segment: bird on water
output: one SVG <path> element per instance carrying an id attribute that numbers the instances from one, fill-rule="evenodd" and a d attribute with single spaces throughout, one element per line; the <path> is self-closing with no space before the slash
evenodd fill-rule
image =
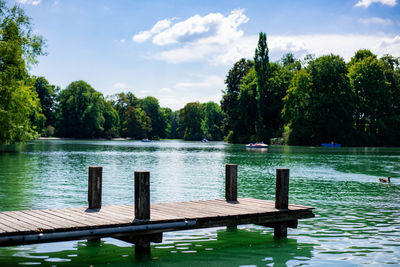
<path id="1" fill-rule="evenodd" d="M 385 183 L 390 183 L 391 178 L 389 175 L 387 179 L 385 178 L 379 178 L 379 181 Z"/>

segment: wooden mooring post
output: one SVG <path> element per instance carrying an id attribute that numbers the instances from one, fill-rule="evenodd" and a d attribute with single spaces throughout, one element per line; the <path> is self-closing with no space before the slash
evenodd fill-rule
<path id="1" fill-rule="evenodd" d="M 289 169 L 276 169 L 276 183 L 275 204 L 275 208 L 278 209 L 288 209 L 289 184 Z M 287 232 L 288 222 L 285 221 L 280 223 L 276 223 L 274 227 L 274 238 L 277 239 L 287 237 Z M 297 225 L 297 220 L 296 222 L 296 227 Z"/>
<path id="2" fill-rule="evenodd" d="M 149 220 L 150 218 L 150 172 L 148 171 L 135 171 L 134 177 L 135 179 L 135 220 Z"/>
<path id="3" fill-rule="evenodd" d="M 235 164 L 226 164 L 225 169 L 225 198 L 227 202 L 231 202 L 232 203 L 237 202 L 237 165 Z M 233 230 L 237 229 L 237 224 L 233 223 L 227 225 L 227 230 Z"/>
<path id="4" fill-rule="evenodd" d="M 134 175 L 135 191 L 135 220 L 146 221 L 150 220 L 150 171 L 135 171 Z M 150 256 L 151 250 L 150 243 L 152 240 L 152 235 L 142 235 L 144 236 L 128 237 L 128 240 L 135 244 L 135 253 L 136 257 L 141 258 Z M 162 238 L 162 232 L 161 234 L 161 240 Z"/>
<path id="5" fill-rule="evenodd" d="M 91 166 L 89 167 L 88 192 L 88 208 L 91 209 L 100 209 L 102 204 L 102 167 L 100 166 Z"/>
<path id="6" fill-rule="evenodd" d="M 88 209 L 91 210 L 97 210 L 101 209 L 102 201 L 102 167 L 100 166 L 89 166 L 88 177 Z M 94 244 L 99 244 L 99 243 L 101 239 L 100 237 L 91 237 L 87 238 L 88 241 Z"/>
<path id="7" fill-rule="evenodd" d="M 226 201 L 237 201 L 237 165 L 235 164 L 226 164 L 225 173 L 225 195 Z"/>

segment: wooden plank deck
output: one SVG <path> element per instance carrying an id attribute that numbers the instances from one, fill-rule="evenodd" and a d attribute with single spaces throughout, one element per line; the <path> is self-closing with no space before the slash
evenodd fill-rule
<path id="1" fill-rule="evenodd" d="M 90 210 L 86 208 L 72 208 L 0 212 L 0 246 L 5 246 L 15 244 L 35 243 L 84 238 L 90 236 L 116 236 L 136 233 L 141 234 L 170 231 L 241 224 L 268 224 L 314 217 L 311 207 L 295 205 L 289 205 L 289 209 L 275 209 L 275 202 L 248 198 L 240 198 L 237 202 L 222 200 L 208 200 L 152 204 L 150 211 L 150 220 L 135 220 L 134 205 L 118 205 L 104 206 L 98 210 Z"/>

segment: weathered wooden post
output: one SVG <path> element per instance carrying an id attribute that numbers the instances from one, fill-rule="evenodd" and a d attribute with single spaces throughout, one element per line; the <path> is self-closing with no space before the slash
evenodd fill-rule
<path id="1" fill-rule="evenodd" d="M 226 201 L 237 201 L 237 165 L 235 164 L 226 164 L 225 181 L 225 195 Z"/>
<path id="2" fill-rule="evenodd" d="M 236 202 L 237 200 L 237 165 L 235 164 L 226 164 L 225 173 L 225 195 L 226 201 L 232 202 Z M 227 225 L 227 230 L 231 231 L 237 229 L 237 224 L 235 223 L 231 223 Z"/>
<path id="3" fill-rule="evenodd" d="M 102 167 L 100 166 L 89 166 L 89 172 L 88 193 L 88 208 L 91 209 L 99 209 L 101 208 L 102 200 Z"/>
<path id="4" fill-rule="evenodd" d="M 135 220 L 150 220 L 150 171 L 135 171 Z M 151 253 L 150 240 L 148 236 L 145 235 L 134 238 L 135 250 L 135 256 L 139 259 L 147 259 Z"/>
<path id="5" fill-rule="evenodd" d="M 135 171 L 135 220 L 149 220 L 150 218 L 150 172 L 148 171 Z"/>
<path id="6" fill-rule="evenodd" d="M 275 208 L 280 209 L 288 209 L 289 184 L 289 169 L 276 169 L 276 185 L 275 204 Z M 280 222 L 282 223 L 277 223 L 274 227 L 274 238 L 278 239 L 282 237 L 287 237 L 287 222 Z"/>

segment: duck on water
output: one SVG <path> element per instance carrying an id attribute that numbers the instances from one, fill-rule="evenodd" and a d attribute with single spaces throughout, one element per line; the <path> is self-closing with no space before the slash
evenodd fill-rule
<path id="1" fill-rule="evenodd" d="M 391 178 L 389 175 L 387 179 L 385 178 L 379 178 L 379 181 L 383 183 L 390 183 L 391 181 L 390 182 Z"/>

